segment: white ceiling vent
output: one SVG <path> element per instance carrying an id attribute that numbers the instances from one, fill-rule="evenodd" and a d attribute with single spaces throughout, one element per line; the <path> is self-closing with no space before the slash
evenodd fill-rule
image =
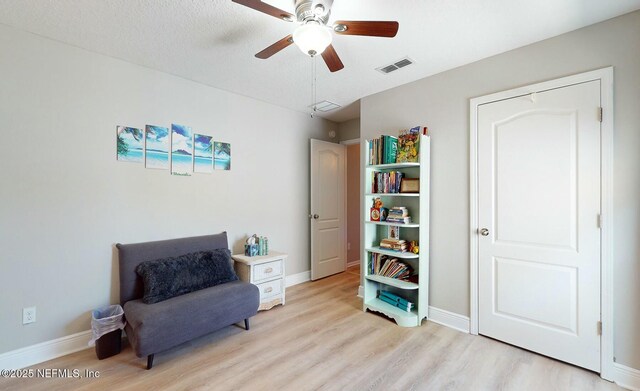
<path id="1" fill-rule="evenodd" d="M 376 70 L 384 74 L 387 74 L 397 70 L 401 68 L 405 67 L 414 63 L 415 62 L 408 57 L 406 57 L 402 59 L 395 62 L 391 64 L 376 68 Z"/>
<path id="2" fill-rule="evenodd" d="M 325 100 L 324 100 L 308 106 L 309 108 L 313 109 L 315 105 L 317 111 L 326 112 L 334 110 L 341 107 L 341 106 L 335 103 Z"/>

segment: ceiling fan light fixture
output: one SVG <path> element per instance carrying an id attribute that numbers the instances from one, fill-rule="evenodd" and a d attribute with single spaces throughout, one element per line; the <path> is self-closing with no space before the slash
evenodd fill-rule
<path id="1" fill-rule="evenodd" d="M 293 40 L 303 53 L 312 57 L 322 53 L 331 43 L 332 39 L 331 33 L 326 28 L 316 21 L 310 20 L 296 29 L 293 34 Z"/>

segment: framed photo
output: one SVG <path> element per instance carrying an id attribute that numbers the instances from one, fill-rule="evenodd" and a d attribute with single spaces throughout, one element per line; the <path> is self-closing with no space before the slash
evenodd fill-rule
<path id="1" fill-rule="evenodd" d="M 388 226 L 388 233 L 387 237 L 391 239 L 394 239 L 399 240 L 400 238 L 400 226 L 395 225 L 392 225 Z"/>
<path id="2" fill-rule="evenodd" d="M 403 178 L 401 182 L 400 189 L 400 193 L 418 193 L 420 184 L 419 183 L 420 180 L 416 178 Z"/>

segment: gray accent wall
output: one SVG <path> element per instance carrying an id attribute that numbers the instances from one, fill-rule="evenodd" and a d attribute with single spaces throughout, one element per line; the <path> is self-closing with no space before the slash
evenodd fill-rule
<path id="1" fill-rule="evenodd" d="M 614 112 L 603 115 L 615 115 L 614 148 L 613 251 L 614 265 L 614 352 L 617 363 L 633 368 L 640 369 L 640 258 L 640 10 L 616 18 L 451 70 L 362 99 L 361 104 L 361 137 L 367 140 L 382 133 L 393 133 L 402 128 L 420 124 L 429 126 L 432 135 L 431 254 L 430 306 L 469 316 L 469 100 L 475 97 L 609 66 L 614 66 Z"/>
<path id="2" fill-rule="evenodd" d="M 0 167 L 0 353 L 6 352 L 90 329 L 90 310 L 118 300 L 118 268 L 114 243 L 140 242 L 216 233 L 227 230 L 233 252 L 241 252 L 244 238 L 254 233 L 268 236 L 271 249 L 288 253 L 287 270 L 288 275 L 309 271 L 309 138 L 328 140 L 328 131 L 337 129 L 337 124 L 234 94 L 0 25 L 0 106 L 1 140 Z M 142 127 L 146 124 L 169 126 L 172 122 L 190 126 L 195 131 L 232 144 L 231 171 L 182 177 L 170 175 L 168 171 L 147 169 L 141 164 L 116 161 L 116 125 Z M 37 323 L 22 326 L 22 307 L 37 306 Z"/>

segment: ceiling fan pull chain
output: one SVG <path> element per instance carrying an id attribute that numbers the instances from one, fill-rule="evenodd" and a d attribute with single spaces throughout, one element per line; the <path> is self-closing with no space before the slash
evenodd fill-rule
<path id="1" fill-rule="evenodd" d="M 312 107 L 311 118 L 314 118 L 314 115 L 317 110 L 317 102 L 316 98 L 317 92 L 316 68 L 316 56 L 312 56 L 311 58 L 312 62 L 312 78 L 311 76 L 312 82 L 311 90 L 312 96 Z"/>

